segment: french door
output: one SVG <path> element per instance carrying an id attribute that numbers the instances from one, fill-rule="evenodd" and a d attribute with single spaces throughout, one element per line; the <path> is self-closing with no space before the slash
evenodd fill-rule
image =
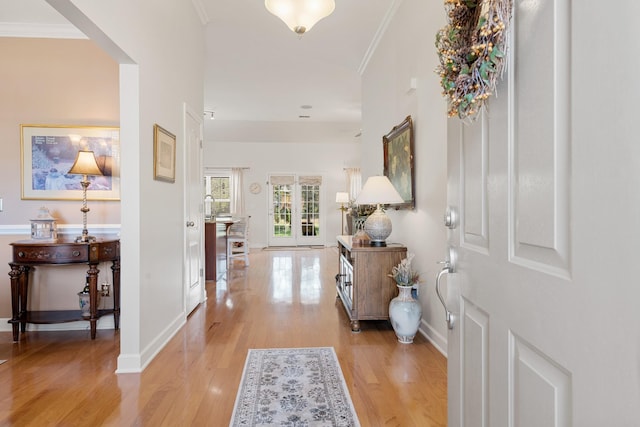
<path id="1" fill-rule="evenodd" d="M 307 175 L 288 175 L 281 174 L 269 176 L 269 246 L 286 246 L 321 245 L 325 243 L 323 218 L 322 213 L 322 177 Z"/>

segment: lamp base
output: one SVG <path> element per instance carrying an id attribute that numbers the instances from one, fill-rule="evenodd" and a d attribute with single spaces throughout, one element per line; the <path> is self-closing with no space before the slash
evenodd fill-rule
<path id="1" fill-rule="evenodd" d="M 366 220 L 364 224 L 364 230 L 370 238 L 370 246 L 386 246 L 385 242 L 387 238 L 391 233 L 392 229 L 391 221 L 378 204 L 377 208 Z"/>
<path id="2" fill-rule="evenodd" d="M 76 243 L 91 243 L 96 241 L 98 239 L 94 236 L 86 235 L 80 235 L 82 236 L 77 236 L 75 240 Z"/>
<path id="3" fill-rule="evenodd" d="M 370 242 L 370 246 L 375 247 L 385 247 L 387 246 L 386 241 L 377 241 L 371 240 Z"/>

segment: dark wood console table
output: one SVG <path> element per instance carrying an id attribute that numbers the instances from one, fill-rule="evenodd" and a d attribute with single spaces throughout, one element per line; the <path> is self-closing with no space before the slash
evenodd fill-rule
<path id="1" fill-rule="evenodd" d="M 53 242 L 40 242 L 36 240 L 24 240 L 11 243 L 12 249 L 12 260 L 9 264 L 11 268 L 9 273 L 11 281 L 12 315 L 11 321 L 14 341 L 18 341 L 19 335 L 19 325 L 22 332 L 26 332 L 26 323 L 43 324 L 60 323 L 81 320 L 89 320 L 91 330 L 91 338 L 95 340 L 97 322 L 98 318 L 113 313 L 115 329 L 119 329 L 120 302 L 120 244 L 119 239 L 99 239 L 95 242 L 83 243 L 60 240 Z M 32 311 L 27 310 L 27 301 L 29 282 L 29 272 L 37 265 L 67 265 L 69 264 L 88 264 L 87 279 L 90 291 L 90 317 L 83 317 L 80 310 Z M 112 261 L 113 289 L 113 309 L 98 310 L 98 263 Z"/>

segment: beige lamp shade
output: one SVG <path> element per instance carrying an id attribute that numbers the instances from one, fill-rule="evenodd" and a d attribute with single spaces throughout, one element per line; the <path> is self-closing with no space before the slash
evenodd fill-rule
<path id="1" fill-rule="evenodd" d="M 68 172 L 69 174 L 90 175 L 103 175 L 98 165 L 93 151 L 84 150 L 80 150 L 77 154 L 75 161 L 71 168 Z"/>
<path id="2" fill-rule="evenodd" d="M 360 205 L 367 204 L 373 205 L 376 204 L 390 204 L 403 203 L 404 201 L 401 196 L 390 181 L 386 176 L 370 176 L 367 180 L 364 186 L 357 197 L 356 204 Z"/>
<path id="3" fill-rule="evenodd" d="M 332 13 L 335 8 L 335 0 L 265 0 L 265 6 L 268 11 L 281 19 L 294 32 L 301 35 L 310 30 L 318 21 Z"/>
<path id="4" fill-rule="evenodd" d="M 337 192 L 336 195 L 336 203 L 345 204 L 345 203 L 349 203 L 349 193 L 345 192 Z"/>

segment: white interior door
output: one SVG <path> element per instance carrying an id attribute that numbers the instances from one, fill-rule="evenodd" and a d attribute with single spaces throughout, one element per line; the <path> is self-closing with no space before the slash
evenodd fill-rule
<path id="1" fill-rule="evenodd" d="M 613 79 L 609 71 L 592 67 L 593 52 L 611 47 L 608 57 L 624 57 L 634 37 L 628 31 L 639 11 L 637 5 L 616 3 L 615 13 L 604 8 L 571 8 L 571 3 L 546 0 L 535 2 L 516 1 L 509 73 L 499 90 L 499 97 L 491 99 L 490 112 L 469 126 L 451 119 L 448 129 L 448 201 L 458 218 L 448 236 L 454 259 L 453 273 L 442 275 L 441 289 L 455 318 L 448 337 L 449 401 L 449 426 L 572 426 L 637 425 L 639 419 L 640 337 L 638 266 L 640 223 L 639 173 L 640 149 L 632 124 L 637 107 L 632 98 L 613 94 L 601 83 Z M 619 45 L 598 41 L 592 31 L 607 21 L 612 32 L 627 31 Z M 640 85 L 630 72 L 624 72 L 633 89 L 626 87 L 624 93 L 640 93 Z M 640 65 L 637 55 L 632 58 L 634 70 Z"/>
<path id="2" fill-rule="evenodd" d="M 206 300 L 203 272 L 204 247 L 203 243 L 204 239 L 203 235 L 204 223 L 203 212 L 202 163 L 202 116 L 192 111 L 185 105 L 184 119 L 185 123 L 185 142 L 184 153 L 185 165 L 184 170 L 185 180 L 185 225 L 184 280 L 186 313 L 190 313 L 197 305 Z"/>

